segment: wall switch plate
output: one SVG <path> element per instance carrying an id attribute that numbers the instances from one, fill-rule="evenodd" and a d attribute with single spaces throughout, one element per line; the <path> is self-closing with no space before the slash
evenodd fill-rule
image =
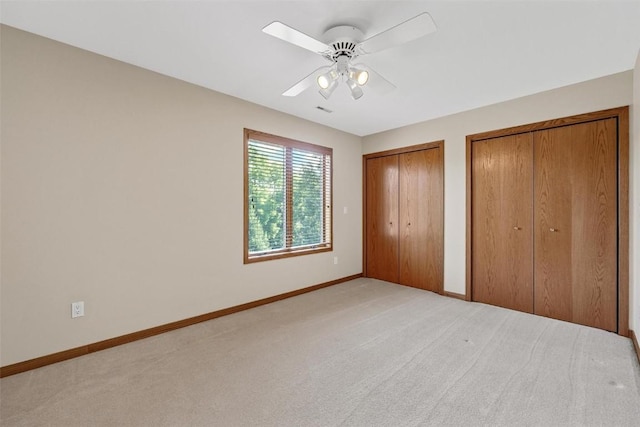
<path id="1" fill-rule="evenodd" d="M 347 214 L 348 212 L 348 207 L 344 206 L 346 207 L 343 207 L 343 214 Z"/>
<path id="2" fill-rule="evenodd" d="M 338 263 L 338 257 L 336 257 L 338 256 L 334 257 L 334 265 L 337 265 Z"/>
<path id="3" fill-rule="evenodd" d="M 71 317 L 73 318 L 80 317 L 84 316 L 84 302 L 82 301 L 78 301 L 80 302 L 75 302 L 71 304 Z"/>

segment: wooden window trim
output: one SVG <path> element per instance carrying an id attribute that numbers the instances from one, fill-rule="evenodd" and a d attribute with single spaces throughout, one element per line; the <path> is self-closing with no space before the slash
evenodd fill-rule
<path id="1" fill-rule="evenodd" d="M 332 251 L 333 245 L 333 148 L 326 147 L 266 133 L 245 128 L 244 133 L 244 180 L 243 203 L 244 207 L 243 258 L 245 264 Z M 323 183 L 329 185 L 329 196 L 327 200 L 327 192 L 323 190 L 323 221 L 323 234 L 325 243 L 290 248 L 293 238 L 293 226 L 291 221 L 293 210 L 293 194 L 289 185 L 292 181 L 292 157 L 287 149 L 286 162 L 286 173 L 287 189 L 285 195 L 286 200 L 285 204 L 286 212 L 285 248 L 258 254 L 249 254 L 249 152 L 248 148 L 250 139 L 302 150 L 309 151 L 324 155 L 328 155 L 330 159 L 329 173 L 327 173 L 325 164 L 323 174 Z"/>

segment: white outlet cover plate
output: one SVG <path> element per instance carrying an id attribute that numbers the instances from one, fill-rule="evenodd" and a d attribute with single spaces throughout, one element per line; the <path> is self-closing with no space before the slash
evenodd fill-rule
<path id="1" fill-rule="evenodd" d="M 84 316 L 84 303 L 85 302 L 81 301 L 79 302 L 75 302 L 71 304 L 71 317 L 73 318 L 80 317 Z"/>

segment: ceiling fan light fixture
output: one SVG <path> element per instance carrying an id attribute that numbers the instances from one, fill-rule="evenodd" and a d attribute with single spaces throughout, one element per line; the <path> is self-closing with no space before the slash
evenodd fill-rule
<path id="1" fill-rule="evenodd" d="M 366 70 L 362 70 L 355 68 L 351 68 L 351 69 L 349 73 L 349 79 L 354 80 L 359 86 L 363 86 L 367 83 L 369 78 L 369 74 Z"/>
<path id="2" fill-rule="evenodd" d="M 363 95 L 363 91 L 356 81 L 352 79 L 347 80 L 347 84 L 351 92 L 351 95 L 354 100 L 356 100 L 362 97 Z"/>
<path id="3" fill-rule="evenodd" d="M 329 87 L 330 83 L 329 79 L 323 74 L 324 75 L 320 75 L 317 79 L 318 86 L 322 89 L 326 89 Z"/>
<path id="4" fill-rule="evenodd" d="M 321 89 L 326 90 L 334 83 L 335 83 L 338 78 L 338 74 L 333 68 L 327 72 L 318 76 L 317 79 L 317 84 Z"/>
<path id="5" fill-rule="evenodd" d="M 328 100 L 338 85 L 338 81 L 336 80 L 332 80 L 326 88 L 322 88 L 322 85 L 319 91 L 319 92 L 324 98 Z"/>

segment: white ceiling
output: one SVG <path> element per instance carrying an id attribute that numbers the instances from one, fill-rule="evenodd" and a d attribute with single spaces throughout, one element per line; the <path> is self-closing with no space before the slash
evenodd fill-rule
<path id="1" fill-rule="evenodd" d="M 362 136 L 611 74 L 632 69 L 640 47 L 640 0 L 556 1 L 252 1 L 4 1 L 0 2 L 0 19 L 2 23 L 338 129 Z M 338 87 L 328 102 L 313 88 L 294 98 L 281 96 L 282 92 L 317 68 L 328 63 L 322 57 L 262 33 L 263 26 L 278 20 L 320 40 L 327 29 L 338 24 L 347 24 L 359 27 L 367 38 L 425 11 L 429 12 L 438 26 L 436 33 L 395 48 L 359 58 L 397 86 L 393 92 L 383 95 L 368 91 L 357 101 L 351 100 L 346 87 Z M 331 114 L 319 111 L 317 105 L 333 110 Z"/>

